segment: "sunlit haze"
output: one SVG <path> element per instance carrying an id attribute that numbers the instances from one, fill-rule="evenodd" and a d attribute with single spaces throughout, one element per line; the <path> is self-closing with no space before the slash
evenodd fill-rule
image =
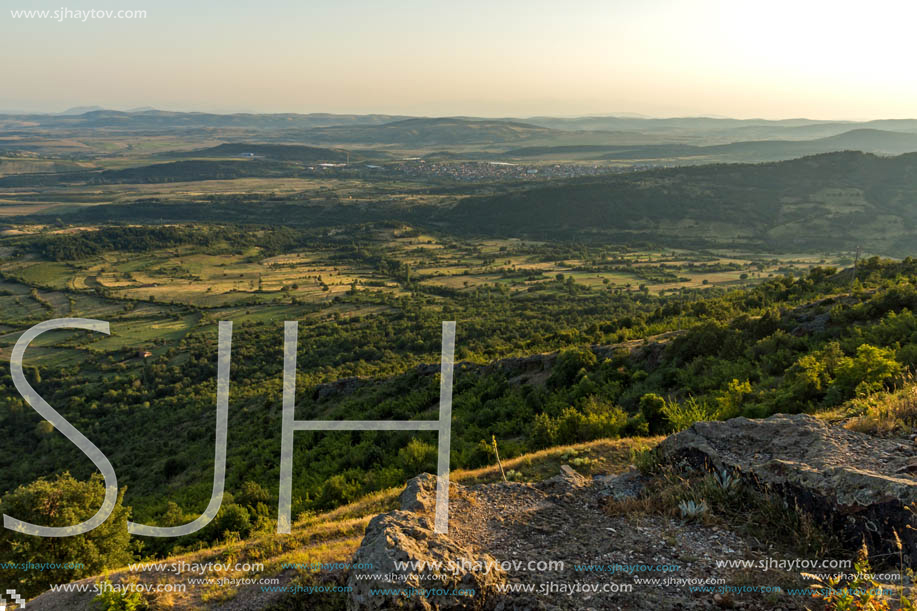
<path id="1" fill-rule="evenodd" d="M 514 116 L 637 113 L 654 116 L 716 115 L 736 117 L 846 119 L 902 118 L 917 115 L 917 80 L 913 76 L 913 25 L 917 19 L 917 4 L 877 0 L 869 3 L 777 0 L 772 2 L 575 0 L 571 2 L 538 2 L 517 0 L 448 2 L 411 0 L 318 2 L 289 0 L 179 2 L 175 0 L 48 2 L 8 0 L 0 17 L 0 110 L 59 111 L 71 106 L 94 105 L 120 109 L 140 107 L 206 111 L 378 113 L 436 115 Z M 65 20 L 13 18 L 12 9 L 127 9 L 147 10 L 146 19 Z"/>

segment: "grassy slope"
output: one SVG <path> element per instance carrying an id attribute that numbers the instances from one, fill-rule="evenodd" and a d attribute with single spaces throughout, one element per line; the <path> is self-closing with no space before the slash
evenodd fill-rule
<path id="1" fill-rule="evenodd" d="M 300 516 L 290 535 L 263 534 L 244 541 L 174 556 L 160 562 L 167 564 L 184 562 L 191 563 L 262 563 L 265 569 L 261 573 L 241 572 L 210 573 L 207 577 L 242 578 L 279 578 L 282 584 L 298 583 L 340 583 L 347 577 L 341 572 L 314 572 L 283 568 L 286 563 L 303 564 L 349 562 L 360 543 L 366 526 L 374 515 L 397 508 L 401 487 L 373 493 L 355 502 L 318 515 Z M 604 439 L 573 445 L 554 447 L 502 462 L 504 470 L 519 472 L 518 481 L 540 481 L 558 473 L 561 464 L 572 463 L 583 475 L 620 472 L 629 465 L 634 451 L 654 446 L 662 438 L 648 438 Z M 189 586 L 184 594 L 164 593 L 152 596 L 147 600 L 153 609 L 184 608 L 214 608 L 230 600 L 241 600 L 260 594 L 260 586 L 243 586 L 241 590 L 228 586 L 195 586 L 188 583 L 188 578 L 195 578 L 199 575 L 152 571 L 132 574 L 125 568 L 107 573 L 113 583 L 138 579 L 142 583 L 184 583 Z M 492 482 L 500 480 L 499 466 L 494 465 L 478 469 L 452 471 L 451 479 L 465 485 Z M 325 601 L 322 594 L 310 596 L 310 604 L 335 606 L 338 594 L 328 594 Z M 105 577 L 100 576 L 83 580 L 88 583 L 99 582 Z M 52 605 L 53 596 L 42 600 L 48 605 Z"/>

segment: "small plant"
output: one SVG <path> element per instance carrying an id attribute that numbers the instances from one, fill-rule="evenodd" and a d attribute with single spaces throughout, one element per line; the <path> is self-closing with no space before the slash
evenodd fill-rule
<path id="1" fill-rule="evenodd" d="M 91 608 L 96 611 L 137 611 L 148 608 L 142 595 L 139 591 L 130 589 L 124 590 L 124 584 L 118 584 L 122 587 L 117 589 L 107 577 L 104 581 L 96 584 L 101 592 L 92 600 Z"/>
<path id="2" fill-rule="evenodd" d="M 663 415 L 669 422 L 672 429 L 676 432 L 687 428 L 700 421 L 709 421 L 718 419 L 718 411 L 717 407 L 703 400 L 699 400 L 693 397 L 689 397 L 682 404 L 672 401 L 667 401 L 661 410 Z"/>
<path id="3" fill-rule="evenodd" d="M 724 491 L 728 491 L 734 488 L 739 483 L 739 479 L 735 473 L 730 473 L 725 468 L 719 471 L 714 473 L 714 478 L 719 487 Z"/>
<path id="4" fill-rule="evenodd" d="M 621 500 L 609 498 L 605 507 L 605 512 L 612 516 L 629 515 L 636 512 L 667 515 L 684 519 L 702 516 L 703 522 L 725 523 L 735 532 L 744 536 L 755 537 L 768 544 L 791 550 L 801 557 L 831 557 L 842 552 L 844 548 L 840 540 L 809 512 L 764 486 L 757 486 L 736 473 L 730 474 L 736 483 L 729 483 L 729 489 L 722 488 L 726 479 L 715 473 L 695 471 L 681 471 L 677 466 L 648 460 L 652 453 L 644 453 L 640 462 L 654 466 L 644 490 L 637 498 Z"/>
<path id="5" fill-rule="evenodd" d="M 705 501 L 698 503 L 692 500 L 683 500 L 679 503 L 678 507 L 682 518 L 691 520 L 696 519 L 706 514 L 708 510 L 708 507 Z"/>
<path id="6" fill-rule="evenodd" d="M 506 479 L 509 481 L 524 481 L 525 479 L 522 473 L 515 470 L 511 469 L 506 471 Z"/>
<path id="7" fill-rule="evenodd" d="M 504 482 L 508 481 L 505 473 L 503 468 L 498 449 L 497 441 L 496 440 L 495 435 L 492 435 L 492 445 L 495 456 L 500 469 L 501 474 Z"/>
<path id="8" fill-rule="evenodd" d="M 573 458 L 569 461 L 571 465 L 579 467 L 591 464 L 592 463 L 592 459 L 588 457 L 577 457 Z"/>
<path id="9" fill-rule="evenodd" d="M 814 596 L 822 599 L 825 604 L 824 608 L 828 611 L 862 610 L 867 611 L 885 611 L 891 608 L 890 603 L 891 598 L 883 585 L 866 577 L 872 573 L 868 558 L 868 549 L 864 543 L 857 556 L 853 572 L 854 578 L 845 582 L 840 575 L 823 581 L 814 575 L 804 573 L 803 576 L 817 581 L 812 587 L 820 592 Z M 897 608 L 903 610 L 915 610 L 915 602 L 904 596 L 903 588 L 897 602 Z M 900 544 L 900 540 L 895 532 L 895 538 Z"/>
<path id="10" fill-rule="evenodd" d="M 631 454 L 630 461 L 639 471 L 645 475 L 651 475 L 657 472 L 660 468 L 660 459 L 658 453 L 654 447 L 653 449 L 631 450 Z"/>

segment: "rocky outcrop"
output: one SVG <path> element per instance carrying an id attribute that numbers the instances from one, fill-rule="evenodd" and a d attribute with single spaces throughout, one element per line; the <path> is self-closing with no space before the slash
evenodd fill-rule
<path id="1" fill-rule="evenodd" d="M 660 458 L 667 462 L 694 468 L 735 472 L 758 485 L 777 492 L 812 514 L 825 526 L 854 547 L 865 539 L 871 550 L 886 553 L 894 552 L 892 529 L 898 534 L 912 563 L 917 563 L 917 532 L 908 526 L 914 524 L 915 515 L 909 508 L 917 509 L 917 448 L 912 444 L 874 437 L 829 425 L 808 415 L 777 415 L 761 420 L 737 418 L 724 422 L 701 422 L 664 440 L 658 447 Z"/>
<path id="2" fill-rule="evenodd" d="M 634 470 L 615 476 L 586 477 L 564 464 L 557 476 L 535 483 L 509 482 L 483 483 L 471 486 L 453 485 L 450 489 L 450 521 L 448 538 L 432 535 L 428 519 L 434 508 L 436 478 L 425 475 L 410 481 L 401 497 L 402 509 L 374 518 L 353 561 L 378 565 L 349 576 L 348 585 L 352 587 L 348 608 L 474 609 L 552 611 L 588 609 L 650 611 L 664 609 L 697 610 L 714 608 L 713 593 L 696 591 L 685 585 L 650 585 L 637 579 L 677 577 L 683 584 L 700 582 L 714 576 L 733 584 L 735 570 L 720 566 L 721 561 L 755 558 L 756 551 L 738 535 L 722 528 L 664 515 L 641 513 L 611 515 L 605 509 L 610 498 L 635 498 L 644 490 L 645 478 Z M 450 562 L 496 563 L 489 573 L 472 572 L 445 584 L 430 586 L 427 580 L 396 567 L 404 558 Z M 380 577 L 396 565 L 394 581 L 403 580 L 411 587 L 474 587 L 479 594 L 473 598 L 373 595 L 369 589 L 398 587 Z M 778 608 L 761 594 L 753 593 L 732 608 L 754 611 L 779 609 L 804 611 L 807 599 L 783 600 Z M 377 574 L 369 584 L 363 575 Z"/>
<path id="3" fill-rule="evenodd" d="M 363 540 L 353 559 L 355 568 L 348 579 L 350 590 L 347 608 L 355 610 L 400 608 L 425 610 L 476 609 L 492 608 L 494 600 L 493 591 L 496 585 L 504 582 L 504 575 L 492 556 L 475 553 L 472 549 L 457 543 L 447 535 L 435 533 L 433 525 L 436 478 L 427 473 L 410 480 L 401 497 L 401 510 L 379 515 L 370 521 Z"/>

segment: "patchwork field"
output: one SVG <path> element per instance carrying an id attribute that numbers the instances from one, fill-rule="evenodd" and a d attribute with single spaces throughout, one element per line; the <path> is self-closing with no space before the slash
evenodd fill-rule
<path id="1" fill-rule="evenodd" d="M 662 294 L 696 289 L 737 287 L 754 284 L 776 275 L 803 273 L 816 266 L 850 264 L 850 254 L 769 255 L 736 251 L 642 250 L 574 247 L 521 239 L 473 240 L 421 232 L 409 226 L 364 228 L 359 235 L 336 234 L 333 242 L 305 240 L 305 245 L 279 254 L 257 244 L 240 248 L 227 243 L 204 246 L 184 244 L 141 252 L 110 251 L 71 260 L 50 260 L 27 250 L 31 239 L 51 240 L 99 228 L 73 227 L 65 230 L 36 226 L 8 229 L 0 245 L 0 303 L 7 332 L 0 335 L 0 349 L 5 360 L 24 325 L 59 317 L 98 318 L 111 321 L 112 336 L 80 337 L 69 342 L 70 333 L 50 334 L 37 340 L 29 356 L 35 363 L 67 366 L 78 362 L 85 351 L 119 354 L 118 358 L 138 358 L 136 353 L 151 352 L 154 356 L 195 330 L 204 330 L 220 319 L 254 323 L 272 323 L 292 319 L 336 319 L 369 316 L 391 308 L 385 303 L 420 290 L 429 293 L 430 308 L 447 297 L 442 291 L 473 294 L 477 290 L 498 290 L 521 299 L 532 293 L 548 296 L 571 296 L 598 292 Z M 367 299 L 337 303 L 340 296 L 365 294 Z M 353 239 L 366 246 L 354 252 Z"/>

